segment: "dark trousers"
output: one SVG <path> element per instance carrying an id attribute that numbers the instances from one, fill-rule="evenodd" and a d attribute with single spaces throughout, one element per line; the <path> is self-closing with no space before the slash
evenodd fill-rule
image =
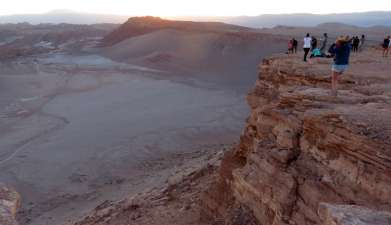
<path id="1" fill-rule="evenodd" d="M 310 48 L 304 48 L 304 61 L 307 61 L 307 57 L 310 50 Z"/>

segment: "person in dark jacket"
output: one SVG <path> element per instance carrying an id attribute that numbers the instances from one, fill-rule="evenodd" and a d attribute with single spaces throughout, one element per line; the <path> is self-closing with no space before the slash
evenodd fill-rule
<path id="1" fill-rule="evenodd" d="M 354 37 L 352 43 L 353 47 L 352 45 L 353 49 L 353 52 L 358 52 L 359 45 L 360 43 L 360 38 L 359 40 L 358 36 Z"/>
<path id="2" fill-rule="evenodd" d="M 383 57 L 388 57 L 389 50 L 391 45 L 391 37 L 389 36 L 388 36 L 384 39 L 383 43 L 382 48 L 383 46 Z"/>
<path id="3" fill-rule="evenodd" d="M 338 92 L 338 81 L 340 77 L 345 71 L 348 68 L 351 49 L 352 48 L 351 43 L 351 39 L 347 36 L 342 36 L 337 39 L 334 47 L 330 49 L 330 53 L 335 55 L 334 56 L 334 61 L 332 65 L 331 87 L 333 96 L 337 96 Z"/>
<path id="4" fill-rule="evenodd" d="M 317 48 L 317 41 L 316 37 L 313 36 L 311 40 L 311 50 L 313 50 Z"/>
<path id="5" fill-rule="evenodd" d="M 292 39 L 293 41 L 293 53 L 295 53 L 296 55 L 298 46 L 298 41 L 294 38 Z"/>

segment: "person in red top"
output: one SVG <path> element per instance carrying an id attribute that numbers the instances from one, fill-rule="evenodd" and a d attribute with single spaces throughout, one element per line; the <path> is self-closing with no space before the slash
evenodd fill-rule
<path id="1" fill-rule="evenodd" d="M 288 54 L 293 54 L 293 39 L 292 39 L 288 41 Z"/>

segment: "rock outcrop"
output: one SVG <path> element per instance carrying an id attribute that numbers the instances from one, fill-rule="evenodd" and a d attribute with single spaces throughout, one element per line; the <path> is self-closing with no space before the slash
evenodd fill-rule
<path id="1" fill-rule="evenodd" d="M 387 225 L 391 224 L 391 213 L 382 211 L 377 211 L 371 210 L 361 207 L 349 205 L 337 205 L 321 204 L 319 211 L 319 213 L 324 225 Z"/>
<path id="2" fill-rule="evenodd" d="M 212 217 L 227 224 L 297 225 L 336 224 L 391 224 L 386 218 L 383 223 L 337 222 L 345 220 L 337 217 L 364 216 L 363 212 L 352 205 L 358 205 L 377 211 L 391 211 L 391 79 L 390 75 L 391 65 L 375 57 L 376 53 L 370 52 L 353 56 L 350 69 L 342 78 L 338 97 L 330 97 L 330 59 L 317 59 L 308 64 L 302 63 L 300 58 L 295 56 L 287 57 L 278 56 L 264 60 L 260 68 L 261 72 L 255 87 L 247 97 L 252 112 L 249 117 L 239 145 L 227 155 L 223 161 L 219 178 L 208 192 L 203 197 L 204 209 L 204 217 L 208 218 Z M 320 207 L 326 203 L 331 205 L 324 215 L 326 222 L 322 219 Z M 351 205 L 340 208 L 336 205 Z"/>
<path id="3" fill-rule="evenodd" d="M 18 224 L 15 219 L 16 212 L 20 205 L 20 197 L 18 193 L 12 189 L 0 184 L 0 225 L 16 225 Z"/>

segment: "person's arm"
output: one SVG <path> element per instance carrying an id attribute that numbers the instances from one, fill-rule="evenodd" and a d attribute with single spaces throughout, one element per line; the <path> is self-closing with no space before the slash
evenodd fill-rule
<path id="1" fill-rule="evenodd" d="M 335 53 L 336 55 L 336 44 L 335 43 L 333 44 L 332 45 L 329 49 L 329 53 L 334 55 Z"/>

